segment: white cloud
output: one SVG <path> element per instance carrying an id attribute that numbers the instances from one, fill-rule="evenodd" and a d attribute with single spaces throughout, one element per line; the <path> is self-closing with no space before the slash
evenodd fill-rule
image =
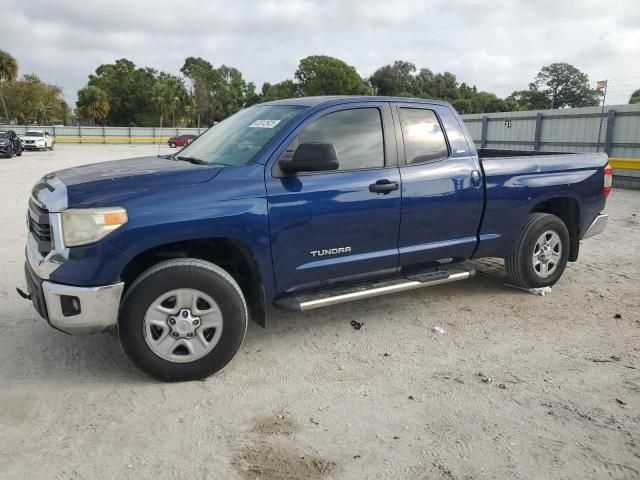
<path id="1" fill-rule="evenodd" d="M 73 102 L 78 88 L 82 87 L 98 65 L 124 57 L 130 58 L 137 64 L 177 73 L 186 56 L 202 56 L 216 65 L 225 64 L 236 66 L 260 88 L 262 82 L 291 78 L 300 58 L 312 54 L 325 54 L 339 57 L 356 67 L 362 75 L 369 75 L 379 66 L 401 58 L 437 72 L 447 70 L 456 74 L 458 79 L 505 97 L 514 90 L 526 88 L 541 66 L 556 61 L 566 61 L 586 72 L 592 81 L 611 78 L 612 99 L 622 102 L 640 81 L 640 3 L 636 0 L 611 0 L 605 4 L 597 0 L 495 0 L 491 3 L 484 0 L 395 0 L 390 3 L 352 0 L 236 0 L 184 0 L 180 2 L 163 2 L 151 0 L 78 2 L 69 0 L 5 0 L 4 11 L 12 11 L 12 22 L 4 22 L 0 35 L 0 47 L 17 57 L 22 73 L 38 73 L 44 80 L 62 86 L 68 99 Z"/>

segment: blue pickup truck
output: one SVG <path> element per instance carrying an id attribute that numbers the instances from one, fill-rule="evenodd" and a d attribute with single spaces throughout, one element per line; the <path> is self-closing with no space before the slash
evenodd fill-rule
<path id="1" fill-rule="evenodd" d="M 241 347 L 250 318 L 264 327 L 268 305 L 291 311 L 302 311 L 385 294 L 467 279 L 474 275 L 473 267 L 464 261 L 485 257 L 503 257 L 509 282 L 527 288 L 550 286 L 559 280 L 568 261 L 577 261 L 580 240 L 603 231 L 608 217 L 601 213 L 612 182 L 607 155 L 477 150 L 460 117 L 449 104 L 437 101 L 382 97 L 311 97 L 271 102 L 247 108 L 221 122 L 176 154 L 86 165 L 49 174 L 34 186 L 29 202 L 26 274 L 28 293 L 37 311 L 52 327 L 71 334 L 116 330 L 124 351 L 139 368 L 158 379 L 173 381 L 203 378 L 224 367 Z"/>

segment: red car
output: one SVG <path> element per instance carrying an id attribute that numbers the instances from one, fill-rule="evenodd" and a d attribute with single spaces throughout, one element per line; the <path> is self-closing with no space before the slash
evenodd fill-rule
<path id="1" fill-rule="evenodd" d="M 188 135 L 182 135 L 170 138 L 168 142 L 169 147 L 173 148 L 178 147 L 183 147 L 187 145 L 193 141 L 196 137 L 196 135 L 192 135 L 186 134 Z"/>

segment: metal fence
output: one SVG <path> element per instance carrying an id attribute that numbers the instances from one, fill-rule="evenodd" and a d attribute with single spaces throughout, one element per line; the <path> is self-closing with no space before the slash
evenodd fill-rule
<path id="1" fill-rule="evenodd" d="M 12 130 L 20 135 L 29 130 L 43 130 L 49 132 L 54 138 L 56 142 L 65 143 L 163 143 L 172 137 L 186 134 L 199 135 L 208 129 L 206 128 L 172 128 L 138 127 L 102 127 L 68 126 L 35 126 L 13 125 L 0 125 L 0 130 Z"/>
<path id="2" fill-rule="evenodd" d="M 603 112 L 601 107 L 593 107 L 553 110 L 464 115 L 463 118 L 477 146 L 481 148 L 570 152 L 605 152 L 614 159 L 628 159 L 640 161 L 640 105 L 621 105 L 617 106 L 606 106 Z"/>

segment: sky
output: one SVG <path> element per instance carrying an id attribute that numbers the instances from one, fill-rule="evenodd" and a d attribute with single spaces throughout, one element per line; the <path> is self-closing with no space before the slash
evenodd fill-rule
<path id="1" fill-rule="evenodd" d="M 515 90 L 526 89 L 542 66 L 555 62 L 569 62 L 587 74 L 592 84 L 598 80 L 609 79 L 608 104 L 627 103 L 631 92 L 640 87 L 640 0 L 388 0 L 384 1 L 334 0 L 183 0 L 176 2 L 153 0 L 0 0 L 0 7 L 6 17 L 0 30 L 0 47 L 18 59 L 20 73 L 35 73 L 45 81 L 62 87 L 67 100 L 74 105 L 77 90 L 86 85 L 89 75 L 101 64 L 127 57 L 139 66 L 147 66 L 177 74 L 187 56 L 201 56 L 216 66 L 224 64 L 236 67 L 259 89 L 264 81 L 274 83 L 293 76 L 300 59 L 313 54 L 336 56 L 354 67 L 365 78 L 380 66 L 402 59 L 437 72 L 450 71 L 463 81 L 503 97 Z"/>

